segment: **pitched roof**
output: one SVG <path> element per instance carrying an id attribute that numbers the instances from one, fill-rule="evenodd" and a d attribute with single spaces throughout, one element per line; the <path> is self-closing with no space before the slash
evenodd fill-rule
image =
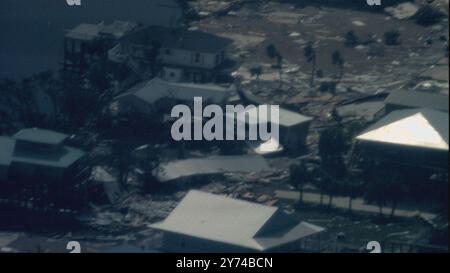
<path id="1" fill-rule="evenodd" d="M 160 43 L 162 47 L 167 48 L 178 49 L 201 52 L 211 53 L 215 53 L 232 44 L 232 40 L 201 31 L 191 31 L 182 29 L 165 27 L 163 26 L 152 25 L 147 27 L 142 28 L 124 37 L 123 41 L 134 43 L 142 43 L 149 44 L 154 41 Z"/>
<path id="2" fill-rule="evenodd" d="M 449 112 L 449 99 L 448 95 L 436 93 L 423 92 L 417 91 L 412 91 L 398 90 L 393 92 L 386 98 L 385 103 L 387 104 L 403 106 L 407 107 L 422 108 L 427 108 Z"/>
<path id="3" fill-rule="evenodd" d="M 64 140 L 68 138 L 68 135 L 53 131 L 49 130 L 42 129 L 36 128 L 27 128 L 21 130 L 17 132 L 14 136 L 15 139 L 18 140 L 43 144 L 56 145 L 61 144 Z"/>
<path id="4" fill-rule="evenodd" d="M 15 144 L 15 140 L 9 137 L 0 136 L 0 151 L 1 149 L 0 156 L 0 166 L 9 166 L 11 162 L 12 156 L 14 150 Z"/>
<path id="5" fill-rule="evenodd" d="M 370 127 L 357 137 L 356 140 L 385 143 L 440 150 L 448 151 L 449 121 L 449 114 L 431 109 L 412 109 L 410 110 L 398 110 L 392 112 Z"/>
<path id="6" fill-rule="evenodd" d="M 84 40 L 88 41 L 93 40 L 101 33 L 113 35 L 117 39 L 123 37 L 124 35 L 137 28 L 138 24 L 133 22 L 119 21 L 115 21 L 110 24 L 98 23 L 100 24 L 89 24 L 83 23 L 68 31 L 66 37 L 78 40 Z"/>
<path id="7" fill-rule="evenodd" d="M 298 240 L 310 235 L 323 231 L 323 228 L 304 222 L 300 222 L 296 221 L 287 215 L 278 208 L 208 193 L 195 190 L 191 190 L 164 221 L 151 225 L 154 228 L 161 230 L 228 244 L 258 251 L 264 251 L 274 247 Z"/>
<path id="8" fill-rule="evenodd" d="M 8 166 L 12 163 L 17 162 L 27 163 L 58 168 L 64 168 L 68 167 L 83 157 L 86 154 L 82 150 L 67 146 L 58 146 L 67 136 L 67 135 L 52 131 L 34 128 L 21 130 L 12 137 L 6 137 L 0 136 L 0 165 Z M 45 150 L 35 149 L 31 147 L 26 147 L 16 144 L 18 139 L 24 142 L 29 142 L 56 146 L 56 149 Z"/>
<path id="9" fill-rule="evenodd" d="M 217 156 L 202 158 L 195 158 L 172 161 L 167 163 L 161 164 L 160 169 L 157 174 L 158 179 L 162 182 L 174 180 L 183 177 L 187 177 L 197 175 L 202 175 L 215 174 L 229 172 L 259 172 L 269 170 L 270 167 L 265 159 L 259 156 L 244 155 L 246 156 Z"/>
<path id="10" fill-rule="evenodd" d="M 66 37 L 78 40 L 84 40 L 88 41 L 92 40 L 96 38 L 100 31 L 100 29 L 99 25 L 82 23 L 71 30 L 66 34 Z"/>
<path id="11" fill-rule="evenodd" d="M 177 100 L 188 101 L 193 102 L 194 97 L 202 97 L 203 101 L 210 101 L 217 104 L 221 104 L 224 100 L 235 92 L 234 86 L 224 87 L 218 85 L 210 84 L 180 83 L 164 81 L 158 78 L 155 78 L 147 82 L 139 84 L 133 87 L 129 91 L 115 98 L 118 99 L 131 95 L 135 96 L 150 104 L 157 102 L 160 98 L 173 98 Z"/>

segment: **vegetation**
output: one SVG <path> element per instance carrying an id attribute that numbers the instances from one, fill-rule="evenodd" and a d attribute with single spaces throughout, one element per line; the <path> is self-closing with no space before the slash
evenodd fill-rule
<path id="1" fill-rule="evenodd" d="M 306 58 L 308 63 L 312 63 L 312 68 L 311 72 L 310 85 L 311 88 L 314 88 L 314 80 L 316 72 L 316 53 L 312 42 L 308 42 L 308 43 L 304 49 L 304 55 Z"/>
<path id="2" fill-rule="evenodd" d="M 282 66 L 283 58 L 281 54 L 276 47 L 272 44 L 271 44 L 267 46 L 266 51 L 267 56 L 271 59 L 276 59 L 276 63 L 277 62 L 276 66 L 279 72 L 279 75 L 280 87 L 282 83 Z"/>
<path id="3" fill-rule="evenodd" d="M 355 31 L 350 31 L 345 34 L 345 38 L 344 45 L 347 47 L 351 47 L 351 48 L 355 47 L 360 44 L 359 39 L 354 32 Z"/>
<path id="4" fill-rule="evenodd" d="M 292 186 L 293 186 L 300 191 L 300 196 L 299 201 L 303 203 L 303 193 L 304 185 L 308 183 L 310 178 L 310 175 L 306 166 L 304 163 L 294 165 L 290 166 L 290 182 Z"/>
<path id="5" fill-rule="evenodd" d="M 395 30 L 392 30 L 385 33 L 384 34 L 384 40 L 386 45 L 391 46 L 399 45 L 401 44 L 400 37 L 401 35 L 399 31 Z"/>

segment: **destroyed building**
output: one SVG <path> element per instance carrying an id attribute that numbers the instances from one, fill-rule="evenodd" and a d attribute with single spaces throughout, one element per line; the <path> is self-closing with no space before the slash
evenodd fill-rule
<path id="1" fill-rule="evenodd" d="M 72 199 L 80 198 L 80 196 L 71 196 L 69 193 L 76 187 L 87 180 L 90 174 L 90 168 L 85 160 L 85 154 L 82 150 L 65 145 L 65 141 L 69 136 L 65 134 L 43 129 L 33 128 L 29 128 L 21 130 L 11 137 L 0 137 L 0 148 L 2 152 L 0 154 L 0 194 L 4 198 L 8 199 L 12 198 L 21 199 L 33 198 L 35 202 L 65 206 L 70 206 Z M 41 193 L 39 196 L 35 193 Z"/>
<path id="2" fill-rule="evenodd" d="M 107 55 L 109 50 L 116 44 L 118 40 L 131 31 L 137 28 L 139 24 L 132 22 L 115 21 L 109 25 L 102 22 L 97 24 L 89 24 L 83 23 L 68 31 L 65 36 L 64 41 L 64 51 L 63 70 L 69 72 L 81 74 L 85 72 L 88 67 L 103 56 Z"/>
<path id="3" fill-rule="evenodd" d="M 150 226 L 163 232 L 163 241 L 162 250 L 170 252 L 283 252 L 313 251 L 320 248 L 320 235 L 324 233 L 324 228 L 302 221 L 298 221 L 292 218 L 279 208 L 263 205 L 199 191 L 191 190 L 165 220 Z"/>
<path id="4" fill-rule="evenodd" d="M 155 171 L 155 176 L 161 183 L 166 184 L 171 183 L 175 187 L 186 187 L 190 185 L 210 180 L 214 177 L 219 177 L 226 173 L 259 173 L 270 170 L 270 167 L 265 159 L 261 156 L 247 155 L 240 156 L 216 156 L 201 158 L 192 158 L 161 163 L 159 167 Z"/>
<path id="5" fill-rule="evenodd" d="M 236 95 L 236 89 L 234 85 L 223 86 L 214 84 L 179 83 L 166 81 L 159 78 L 155 78 L 149 81 L 139 84 L 133 87 L 125 93 L 120 95 L 115 98 L 115 102 L 118 108 L 123 111 L 136 111 L 142 114 L 150 114 L 155 103 L 162 99 L 168 99 L 173 102 L 186 103 L 190 106 L 193 102 L 195 97 L 201 97 L 203 101 L 221 105 L 225 105 L 229 98 Z"/>
<path id="6" fill-rule="evenodd" d="M 112 60 L 133 64 L 140 63 L 148 59 L 151 50 L 156 48 L 158 55 L 157 60 L 163 67 L 161 77 L 167 80 L 176 82 L 183 81 L 203 82 L 210 81 L 221 76 L 223 66 L 226 60 L 227 51 L 232 44 L 232 40 L 204 32 L 200 31 L 191 31 L 182 29 L 159 26 L 150 26 L 141 28 L 125 36 L 120 40 L 120 44 L 114 49 L 110 53 Z"/>

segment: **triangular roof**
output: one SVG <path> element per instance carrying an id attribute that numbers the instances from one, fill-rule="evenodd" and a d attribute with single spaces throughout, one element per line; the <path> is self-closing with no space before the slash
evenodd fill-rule
<path id="1" fill-rule="evenodd" d="M 449 127 L 448 128 L 449 117 L 447 113 L 429 109 L 413 109 L 411 110 L 400 110 L 392 112 L 370 127 L 363 133 L 356 137 L 357 140 L 392 144 L 431 149 L 449 151 L 448 141 Z"/>
<path id="2" fill-rule="evenodd" d="M 295 241 L 307 236 L 323 231 L 323 228 L 303 222 L 298 223 L 283 212 L 278 208 L 236 199 L 195 190 L 191 190 L 165 220 L 159 223 L 153 224 L 152 227 L 161 230 L 228 244 L 254 250 L 262 251 L 290 242 Z"/>

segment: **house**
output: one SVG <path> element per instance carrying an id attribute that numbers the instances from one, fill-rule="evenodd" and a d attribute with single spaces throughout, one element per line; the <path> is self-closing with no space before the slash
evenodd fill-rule
<path id="1" fill-rule="evenodd" d="M 155 176 L 161 183 L 173 182 L 178 181 L 178 184 L 188 185 L 194 182 L 201 182 L 210 179 L 215 176 L 220 176 L 226 173 L 258 173 L 270 170 L 270 167 L 265 159 L 262 156 L 246 155 L 240 156 L 215 156 L 203 158 L 192 158 L 167 162 L 160 164 L 159 168 L 156 169 Z"/>
<path id="2" fill-rule="evenodd" d="M 268 143 L 268 146 L 272 146 L 273 142 L 277 142 L 275 151 L 279 149 L 279 143 L 285 149 L 292 151 L 298 151 L 305 147 L 307 135 L 312 118 L 283 108 L 279 108 L 279 121 L 272 121 L 269 114 L 268 116 L 257 117 L 261 106 L 257 106 L 255 111 L 245 111 L 245 115 L 241 112 L 236 114 L 232 113 L 233 117 L 228 114 L 228 118 L 233 118 L 237 121 L 245 122 L 247 128 L 251 126 L 250 122 L 255 121 L 258 123 L 269 123 L 274 122 L 278 124 L 279 128 L 279 140 L 271 140 L 272 144 Z M 254 146 L 261 150 L 261 146 L 250 142 L 250 146 Z"/>
<path id="3" fill-rule="evenodd" d="M 384 101 L 389 94 L 381 93 L 379 94 L 365 96 L 347 101 L 338 105 L 338 107 L 336 108 L 338 116 L 345 120 L 354 120 L 356 119 L 367 122 L 373 122 L 378 120 L 385 115 L 385 105 Z"/>
<path id="4" fill-rule="evenodd" d="M 150 114 L 153 108 L 155 103 L 162 99 L 169 99 L 173 101 L 190 105 L 194 102 L 194 97 L 201 97 L 204 102 L 208 102 L 220 105 L 224 105 L 228 99 L 236 94 L 236 89 L 234 85 L 224 86 L 213 84 L 179 83 L 166 81 L 158 78 L 155 78 L 147 82 L 136 85 L 123 94 L 116 97 L 115 100 L 115 104 L 119 111 L 125 111 L 132 110 L 142 114 Z"/>
<path id="5" fill-rule="evenodd" d="M 85 153 L 81 150 L 65 145 L 64 142 L 68 137 L 68 135 L 48 130 L 33 128 L 29 128 L 21 130 L 11 137 L 0 137 L 0 184 L 0 195 L 4 194 L 6 198 L 19 194 L 26 194 L 25 191 L 29 190 L 31 195 L 35 200 L 40 198 L 34 196 L 37 192 L 53 194 L 52 201 L 55 204 L 57 199 L 64 205 L 65 201 L 70 202 L 62 197 L 64 192 L 87 180 L 90 174 L 90 170 L 85 161 Z"/>
<path id="6" fill-rule="evenodd" d="M 125 36 L 121 39 L 120 44 L 114 51 L 114 59 L 120 61 L 126 60 L 132 63 L 139 63 L 148 60 L 148 56 L 152 49 L 157 48 L 158 54 L 157 60 L 163 67 L 161 77 L 167 80 L 174 81 L 190 81 L 199 82 L 210 81 L 214 78 L 218 77 L 220 73 L 220 67 L 225 63 L 227 51 L 232 44 L 232 40 L 204 32 L 200 31 L 195 31 L 152 25 L 154 26 L 143 27 Z"/>
<path id="7" fill-rule="evenodd" d="M 356 143 L 360 152 L 371 158 L 378 158 L 385 161 L 392 162 L 403 165 L 408 165 L 419 166 L 425 168 L 431 168 L 448 169 L 448 155 L 449 117 L 448 113 L 435 110 L 422 108 L 423 109 L 417 109 L 397 110 L 390 113 L 368 128 L 356 137 Z"/>
<path id="8" fill-rule="evenodd" d="M 83 23 L 68 31 L 65 36 L 64 41 L 64 56 L 63 67 L 64 71 L 79 73 L 84 73 L 92 62 L 107 54 L 110 49 L 116 45 L 117 41 L 125 35 L 138 27 L 139 25 L 133 22 L 115 21 L 110 24 L 105 24 L 102 22 L 98 24 L 89 24 Z"/>
<path id="9" fill-rule="evenodd" d="M 390 112 L 396 110 L 402 109 L 417 108 L 426 108 L 438 110 L 440 111 L 449 112 L 449 96 L 445 94 L 427 92 L 398 90 L 393 92 L 387 97 L 385 101 L 386 107 L 386 112 Z"/>
<path id="10" fill-rule="evenodd" d="M 298 221 L 290 217 L 279 208 L 226 197 L 195 190 L 191 190 L 165 220 L 151 225 L 154 229 L 162 231 L 163 235 L 162 250 L 170 252 L 278 252 L 303 251 L 316 251 L 319 246 L 320 236 L 323 232 L 324 228 L 302 221 Z"/>

